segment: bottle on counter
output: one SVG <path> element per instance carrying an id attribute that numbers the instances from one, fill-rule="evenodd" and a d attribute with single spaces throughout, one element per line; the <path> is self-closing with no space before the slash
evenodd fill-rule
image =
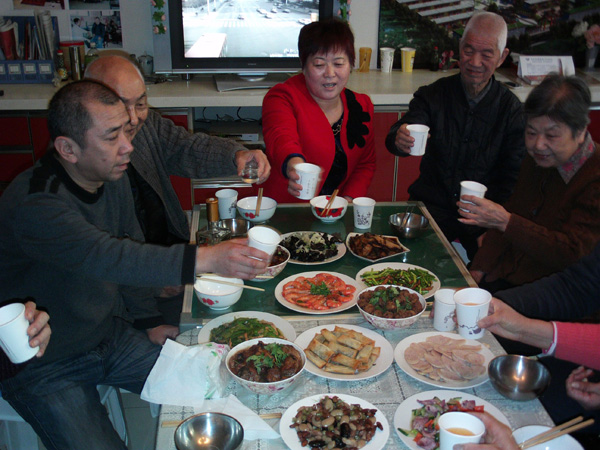
<path id="1" fill-rule="evenodd" d="M 68 74 L 66 68 L 63 51 L 58 49 L 56 59 L 56 71 L 61 81 L 67 80 L 68 78 Z"/>
<path id="2" fill-rule="evenodd" d="M 430 65 L 430 70 L 433 71 L 438 71 L 439 69 L 439 53 L 438 48 L 439 47 L 435 46 L 432 55 Z"/>
<path id="3" fill-rule="evenodd" d="M 85 59 L 85 66 L 86 68 L 96 59 L 100 56 L 98 51 L 96 47 L 96 43 L 95 42 L 91 42 L 90 44 L 90 48 L 86 54 Z"/>

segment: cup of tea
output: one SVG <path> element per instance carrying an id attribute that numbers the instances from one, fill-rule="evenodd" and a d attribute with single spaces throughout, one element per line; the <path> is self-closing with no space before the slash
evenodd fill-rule
<path id="1" fill-rule="evenodd" d="M 480 288 L 467 288 L 457 291 L 454 295 L 454 299 L 456 306 L 456 316 L 459 335 L 464 338 L 471 339 L 480 339 L 484 334 L 485 330 L 478 326 L 478 321 L 488 315 L 488 311 L 492 296 L 488 291 Z"/>
<path id="2" fill-rule="evenodd" d="M 454 444 L 479 443 L 485 431 L 485 426 L 481 420 L 473 415 L 462 412 L 448 412 L 439 417 L 438 423 L 440 443 L 439 450 L 453 450 Z"/>

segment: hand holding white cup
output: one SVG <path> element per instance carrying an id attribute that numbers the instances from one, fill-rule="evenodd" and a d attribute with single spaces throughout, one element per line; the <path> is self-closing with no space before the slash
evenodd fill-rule
<path id="1" fill-rule="evenodd" d="M 488 291 L 478 288 L 467 288 L 457 291 L 454 295 L 454 300 L 456 304 L 456 315 L 458 332 L 461 337 L 469 339 L 480 339 L 486 331 L 478 326 L 479 320 L 488 315 L 489 308 L 492 296 Z"/>
<path id="2" fill-rule="evenodd" d="M 453 450 L 454 444 L 479 443 L 485 432 L 485 425 L 481 420 L 473 415 L 463 412 L 448 412 L 441 415 L 438 420 L 440 444 L 439 450 Z"/>
<path id="3" fill-rule="evenodd" d="M 425 154 L 426 145 L 429 131 L 430 129 L 428 126 L 420 124 L 409 124 L 406 128 L 414 139 L 414 143 L 410 151 L 410 155 L 417 156 L 421 156 Z"/>
<path id="4" fill-rule="evenodd" d="M 319 182 L 321 172 L 321 168 L 315 164 L 307 163 L 299 163 L 294 166 L 294 168 L 299 177 L 297 183 L 303 187 L 298 197 L 299 199 L 308 200 L 312 199 L 315 195 Z"/>
<path id="5" fill-rule="evenodd" d="M 273 255 L 280 241 L 281 237 L 274 229 L 263 226 L 253 226 L 248 232 L 248 245 L 251 247 L 256 248 L 266 253 L 270 256 Z"/>
<path id="6" fill-rule="evenodd" d="M 13 303 L 0 308 L 0 346 L 8 357 L 15 365 L 26 361 L 34 357 L 39 352 L 39 346 L 33 348 L 29 344 L 29 337 L 27 334 L 29 323 L 25 316 L 25 305 L 18 303 Z"/>
<path id="7" fill-rule="evenodd" d="M 461 181 L 460 186 L 461 184 L 461 189 L 460 194 L 461 200 L 465 203 L 472 204 L 474 203 L 461 199 L 465 195 L 471 195 L 480 198 L 484 198 L 487 187 L 480 183 L 472 181 Z M 466 212 L 470 212 L 462 208 L 460 209 Z"/>

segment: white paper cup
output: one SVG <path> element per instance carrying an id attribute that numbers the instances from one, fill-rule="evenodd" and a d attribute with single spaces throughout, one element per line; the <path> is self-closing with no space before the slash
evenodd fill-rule
<path id="1" fill-rule="evenodd" d="M 273 255 L 280 241 L 281 237 L 274 229 L 263 226 L 253 226 L 248 232 L 249 246 L 263 251 L 271 256 Z"/>
<path id="2" fill-rule="evenodd" d="M 395 49 L 388 47 L 382 47 L 380 50 L 381 68 L 381 72 L 388 73 L 392 71 L 394 56 Z"/>
<path id="3" fill-rule="evenodd" d="M 460 194 L 461 200 L 465 203 L 473 204 L 474 203 L 462 200 L 462 195 L 471 195 L 475 196 L 479 198 L 484 198 L 487 187 L 480 183 L 472 181 L 461 181 L 460 186 L 461 184 L 461 189 Z M 466 212 L 470 212 L 462 208 L 461 209 Z"/>
<path id="4" fill-rule="evenodd" d="M 218 204 L 219 216 L 220 219 L 235 218 L 236 212 L 236 208 L 238 193 L 236 190 L 230 189 L 222 189 L 214 193 L 218 200 Z"/>
<path id="5" fill-rule="evenodd" d="M 294 166 L 294 168 L 300 177 L 297 183 L 301 185 L 302 189 L 298 197 L 299 199 L 308 200 L 312 199 L 315 195 L 319 182 L 321 172 L 321 168 L 319 166 L 309 163 L 299 163 Z"/>
<path id="6" fill-rule="evenodd" d="M 434 314 L 433 325 L 436 330 L 443 332 L 448 332 L 455 329 L 455 320 L 454 322 L 455 307 L 454 296 L 456 291 L 453 289 L 440 289 L 434 293 Z"/>
<path id="7" fill-rule="evenodd" d="M 25 311 L 25 306 L 20 303 L 15 303 L 0 308 L 0 345 L 6 354 L 13 363 L 18 364 L 27 361 L 36 355 L 39 350 L 39 346 L 31 348 L 29 344 L 29 337 L 27 334 L 27 330 L 29 323 L 24 315 Z"/>
<path id="8" fill-rule="evenodd" d="M 425 154 L 426 145 L 429 131 L 430 129 L 428 126 L 419 124 L 412 124 L 407 126 L 407 129 L 415 140 L 413 147 L 411 149 L 410 154 L 414 156 L 420 156 Z"/>
<path id="9" fill-rule="evenodd" d="M 362 229 L 367 229 L 371 227 L 373 218 L 374 208 L 376 201 L 373 199 L 365 197 L 358 197 L 353 200 L 354 220 L 354 224 L 355 228 Z"/>
<path id="10" fill-rule="evenodd" d="M 480 339 L 484 334 L 485 330 L 480 328 L 477 324 L 479 320 L 488 315 L 489 306 L 492 296 L 488 291 L 478 288 L 465 288 L 454 293 L 454 300 L 456 304 L 456 315 L 458 327 L 458 332 L 460 336 L 469 339 Z"/>
<path id="11" fill-rule="evenodd" d="M 470 414 L 462 412 L 448 412 L 441 415 L 438 421 L 440 437 L 440 445 L 439 450 L 453 450 L 454 444 L 479 443 L 485 431 L 485 425 L 480 419 Z"/>

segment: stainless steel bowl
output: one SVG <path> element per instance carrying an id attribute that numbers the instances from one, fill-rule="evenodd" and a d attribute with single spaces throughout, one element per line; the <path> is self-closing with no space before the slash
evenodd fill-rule
<path id="1" fill-rule="evenodd" d="M 408 213 L 408 218 L 406 213 L 398 213 L 390 216 L 389 221 L 390 225 L 398 232 L 401 237 L 410 239 L 415 238 L 423 234 L 427 230 L 429 229 L 429 220 L 425 217 L 419 214 L 413 213 Z"/>
<path id="2" fill-rule="evenodd" d="M 221 219 L 219 222 L 219 226 L 228 229 L 231 233 L 231 238 L 241 237 L 245 237 L 248 231 L 253 225 L 251 222 L 241 218 L 229 218 L 227 219 Z"/>
<path id="3" fill-rule="evenodd" d="M 234 418 L 225 414 L 208 412 L 189 417 L 177 427 L 174 437 L 177 450 L 234 450 L 240 447 L 242 443 L 244 434 L 241 424 Z"/>
<path id="4" fill-rule="evenodd" d="M 547 368 L 540 362 L 534 359 L 519 355 L 503 355 L 495 358 L 488 364 L 488 372 L 490 380 L 495 389 L 504 396 L 513 400 L 522 401 L 533 400 L 543 393 L 550 383 L 551 377 Z"/>

